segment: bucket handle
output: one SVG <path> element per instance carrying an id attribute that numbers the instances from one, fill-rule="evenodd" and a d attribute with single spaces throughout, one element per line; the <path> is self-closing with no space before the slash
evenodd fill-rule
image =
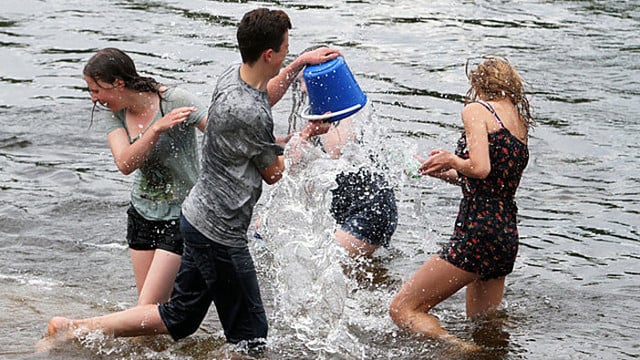
<path id="1" fill-rule="evenodd" d="M 339 111 L 318 115 L 314 115 L 308 114 L 310 106 L 306 106 L 303 110 L 300 116 L 304 119 L 309 120 L 323 120 L 328 119 L 332 117 L 341 115 L 358 109 L 362 107 L 360 103 Z"/>

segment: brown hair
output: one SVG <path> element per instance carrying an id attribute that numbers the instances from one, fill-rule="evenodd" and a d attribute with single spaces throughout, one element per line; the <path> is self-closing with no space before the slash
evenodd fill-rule
<path id="1" fill-rule="evenodd" d="M 111 84 L 117 79 L 123 80 L 126 88 L 142 92 L 152 92 L 160 95 L 159 84 L 156 80 L 150 77 L 143 77 L 138 74 L 133 60 L 125 53 L 121 50 L 116 48 L 105 48 L 100 50 L 89 59 L 83 70 L 83 75 L 87 76 L 97 82 L 100 81 Z"/>
<path id="2" fill-rule="evenodd" d="M 496 100 L 507 98 L 515 105 L 522 119 L 528 127 L 537 125 L 531 113 L 529 102 L 525 95 L 524 86 L 523 82 L 519 74 L 513 66 L 504 58 L 493 56 L 482 56 L 485 60 L 474 69 L 468 72 L 467 75 L 470 83 L 470 87 L 466 94 L 465 101 L 465 105 L 478 100 L 483 100 L 487 101 Z"/>
<path id="3" fill-rule="evenodd" d="M 140 76 L 137 72 L 134 62 L 126 53 L 119 49 L 115 48 L 105 48 L 100 50 L 89 59 L 83 70 L 83 75 L 92 79 L 100 86 L 98 80 L 110 84 L 118 79 L 122 80 L 126 88 L 142 92 L 151 92 L 157 94 L 160 100 L 160 110 L 163 117 L 165 112 L 162 108 L 162 103 L 163 99 L 160 90 L 160 85 L 154 78 Z M 94 103 L 91 115 L 91 122 L 89 126 L 93 123 L 94 114 L 97 103 Z"/>
<path id="4" fill-rule="evenodd" d="M 266 8 L 259 8 L 246 13 L 243 17 L 237 29 L 237 36 L 238 44 L 243 63 L 253 64 L 258 60 L 263 51 L 270 49 L 279 52 L 284 39 L 285 34 L 292 26 L 288 16 L 283 10 L 270 10 Z"/>

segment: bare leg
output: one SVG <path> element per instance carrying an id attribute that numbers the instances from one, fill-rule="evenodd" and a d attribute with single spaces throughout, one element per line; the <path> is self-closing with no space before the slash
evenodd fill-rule
<path id="1" fill-rule="evenodd" d="M 173 287 L 175 278 L 180 266 L 181 256 L 177 254 L 167 251 L 158 249 L 156 250 L 146 276 L 142 289 L 139 293 L 138 305 L 153 304 L 163 303 L 169 300 Z"/>
<path id="2" fill-rule="evenodd" d="M 477 279 L 477 275 L 462 270 L 435 255 L 428 259 L 405 283 L 392 302 L 389 311 L 394 322 L 401 328 L 438 340 L 444 340 L 454 344 L 466 350 L 477 350 L 477 347 L 449 334 L 436 317 L 427 312 L 443 300 L 450 297 L 467 284 Z"/>
<path id="3" fill-rule="evenodd" d="M 466 294 L 466 307 L 467 317 L 472 317 L 498 308 L 502 300 L 505 283 L 505 277 L 500 277 L 502 278 L 492 279 L 487 281 L 477 280 L 467 285 Z"/>
<path id="4" fill-rule="evenodd" d="M 358 239 L 354 236 L 342 230 L 337 230 L 335 235 L 338 243 L 346 250 L 350 257 L 354 258 L 363 257 L 368 257 L 372 255 L 379 247 L 378 245 L 373 245 L 366 242 Z"/>
<path id="5" fill-rule="evenodd" d="M 143 289 L 146 278 L 154 258 L 155 250 L 139 250 L 129 249 L 136 286 L 138 295 L 139 297 Z"/>
<path id="6" fill-rule="evenodd" d="M 81 336 L 94 331 L 100 331 L 107 335 L 117 337 L 128 337 L 146 335 L 167 334 L 168 330 L 161 319 L 157 305 L 150 304 L 138 306 L 122 311 L 102 316 L 84 319 L 76 320 L 60 317 L 54 317 L 49 321 L 47 335 L 36 344 L 36 351 L 46 351 L 71 340 L 77 336 Z"/>

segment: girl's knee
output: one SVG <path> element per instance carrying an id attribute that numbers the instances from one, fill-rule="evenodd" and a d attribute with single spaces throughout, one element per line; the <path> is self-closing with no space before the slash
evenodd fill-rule
<path id="1" fill-rule="evenodd" d="M 401 328 L 406 328 L 409 323 L 410 310 L 399 300 L 397 296 L 392 302 L 389 308 L 389 314 L 395 324 Z"/>

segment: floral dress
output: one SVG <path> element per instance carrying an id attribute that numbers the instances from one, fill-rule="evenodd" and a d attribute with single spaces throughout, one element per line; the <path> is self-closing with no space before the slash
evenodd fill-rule
<path id="1" fill-rule="evenodd" d="M 529 157 L 528 147 L 507 130 L 491 105 L 484 102 L 479 102 L 493 114 L 500 127 L 499 131 L 488 135 L 491 170 L 489 175 L 484 179 L 469 178 L 459 173 L 463 196 L 460 205 L 452 237 L 439 251 L 439 256 L 457 267 L 480 275 L 482 280 L 487 280 L 502 277 L 512 272 L 517 254 L 519 239 L 517 227 L 517 208 L 514 198 Z M 464 159 L 470 158 L 464 133 L 458 142 L 455 154 Z"/>

